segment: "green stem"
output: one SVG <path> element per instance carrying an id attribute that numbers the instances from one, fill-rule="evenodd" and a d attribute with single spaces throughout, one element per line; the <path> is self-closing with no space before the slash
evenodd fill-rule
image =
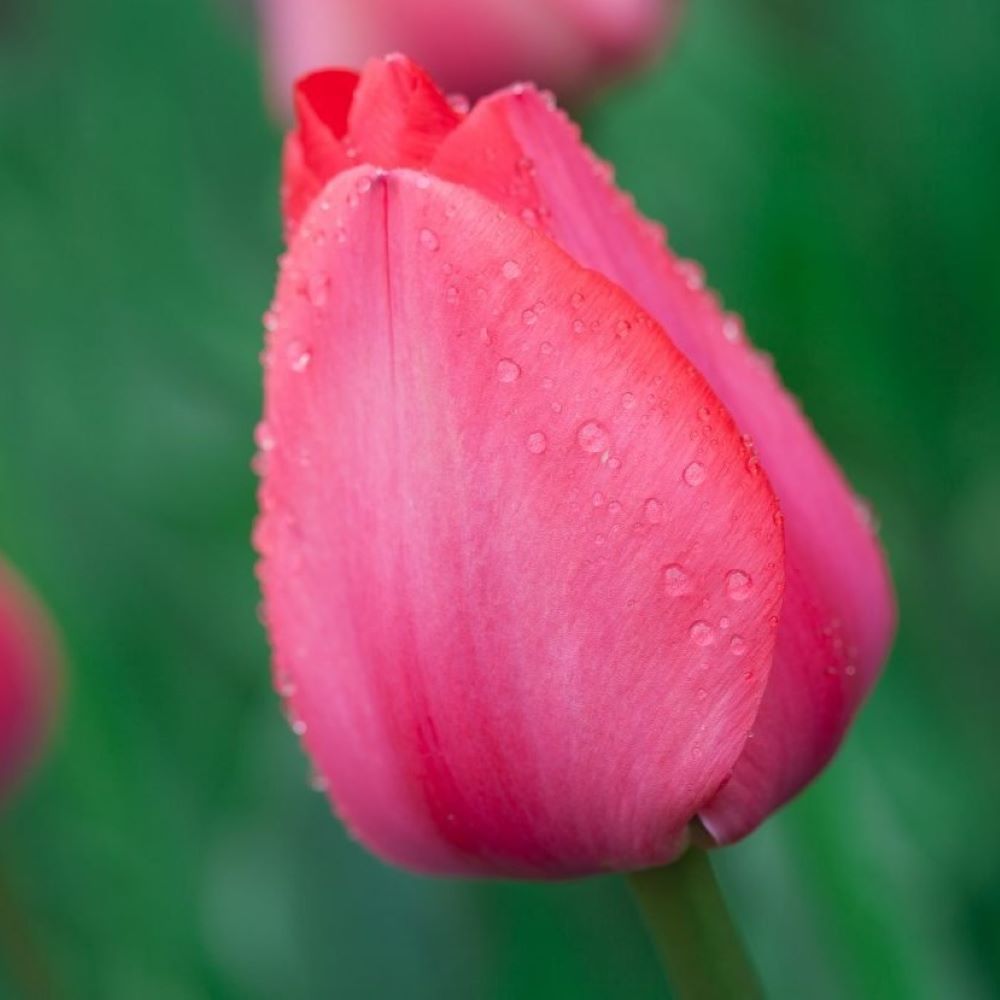
<path id="1" fill-rule="evenodd" d="M 56 994 L 41 952 L 33 935 L 30 922 L 18 904 L 11 886 L 0 867 L 0 981 L 6 978 L 11 986 L 16 989 L 16 996 L 25 1000 L 49 1000 Z"/>
<path id="2" fill-rule="evenodd" d="M 680 1000 L 762 1000 L 763 991 L 740 934 L 729 913 L 705 851 L 693 846 L 677 861 L 669 866 L 632 873 L 628 877 L 664 963 L 675 996 Z"/>

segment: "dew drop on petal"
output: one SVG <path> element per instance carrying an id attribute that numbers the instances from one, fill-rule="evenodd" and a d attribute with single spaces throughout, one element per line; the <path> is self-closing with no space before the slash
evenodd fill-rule
<path id="1" fill-rule="evenodd" d="M 435 251 L 439 249 L 440 244 L 437 234 L 432 230 L 428 228 L 422 228 L 419 233 L 419 241 L 424 248 L 430 251 Z"/>
<path id="2" fill-rule="evenodd" d="M 711 645 L 715 639 L 715 634 L 713 629 L 707 622 L 699 620 L 693 623 L 690 628 L 689 633 L 691 640 L 697 645 L 703 647 Z"/>
<path id="3" fill-rule="evenodd" d="M 262 421 L 257 424 L 254 433 L 254 439 L 259 449 L 263 452 L 268 452 L 273 450 L 276 443 L 274 435 L 269 425 L 266 421 Z"/>
<path id="4" fill-rule="evenodd" d="M 517 262 L 510 260 L 506 260 L 502 266 L 502 275 L 509 280 L 513 280 L 517 278 L 521 275 L 521 269 Z"/>
<path id="5" fill-rule="evenodd" d="M 731 654 L 736 657 L 741 657 L 746 654 L 747 648 L 746 643 L 740 635 L 733 635 L 730 641 L 729 646 Z"/>
<path id="6" fill-rule="evenodd" d="M 691 586 L 690 577 L 680 564 L 672 563 L 665 566 L 662 571 L 664 588 L 668 596 L 680 596 L 690 592 Z"/>
<path id="7" fill-rule="evenodd" d="M 521 371 L 520 366 L 515 362 L 507 357 L 498 361 L 496 369 L 497 379 L 503 383 L 511 383 L 515 381 L 520 377 Z"/>
<path id="8" fill-rule="evenodd" d="M 645 501 L 644 508 L 644 513 L 646 521 L 652 524 L 658 523 L 662 520 L 663 510 L 662 503 L 656 498 L 650 498 Z"/>
<path id="9" fill-rule="evenodd" d="M 606 428 L 598 422 L 592 420 L 584 423 L 579 429 L 577 435 L 577 441 L 582 450 L 588 453 L 595 454 L 606 451 L 610 444 L 610 436 Z"/>
<path id="10" fill-rule="evenodd" d="M 732 570 L 726 574 L 726 592 L 729 598 L 735 601 L 744 601 L 750 596 L 752 589 L 752 579 L 749 574 L 741 570 Z"/>
<path id="11" fill-rule="evenodd" d="M 536 455 L 544 453 L 547 447 L 547 439 L 545 434 L 540 431 L 536 431 L 529 434 L 526 444 L 529 452 Z"/>
<path id="12" fill-rule="evenodd" d="M 695 487 L 703 483 L 706 477 L 706 471 L 704 465 L 696 461 L 688 464 L 684 470 L 683 475 L 684 482 L 690 486 Z"/>

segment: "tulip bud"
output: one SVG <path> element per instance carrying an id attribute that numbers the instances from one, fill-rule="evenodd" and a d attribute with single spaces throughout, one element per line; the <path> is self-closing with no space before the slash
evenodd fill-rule
<path id="1" fill-rule="evenodd" d="M 576 93 L 632 63 L 655 47 L 677 16 L 680 0 L 363 0 L 261 0 L 260 16 L 271 92 L 275 106 L 286 110 L 293 81 L 304 73 L 330 65 L 358 66 L 371 56 L 388 51 L 405 51 L 420 60 L 448 90 L 477 97 L 513 79 L 532 79 L 561 93 Z"/>
<path id="2" fill-rule="evenodd" d="M 0 561 L 0 797 L 5 795 L 28 766 L 39 750 L 47 730 L 53 698 L 54 671 L 57 660 L 56 641 L 52 627 L 43 608 L 9 566 Z"/>
<path id="3" fill-rule="evenodd" d="M 833 753 L 879 670 L 893 630 L 893 601 L 880 549 L 841 474 L 772 370 L 748 344 L 738 319 L 721 311 L 696 265 L 674 257 L 547 97 L 524 85 L 500 91 L 465 113 L 452 107 L 418 67 L 400 57 L 370 63 L 361 74 L 325 72 L 304 79 L 297 91 L 298 125 L 287 143 L 284 201 L 289 242 L 267 326 L 264 418 L 258 429 L 261 513 L 255 537 L 276 676 L 295 726 L 344 821 L 373 851 L 421 871 L 546 878 L 652 866 L 677 857 L 695 824 L 720 844 L 742 837 L 816 775 Z"/>

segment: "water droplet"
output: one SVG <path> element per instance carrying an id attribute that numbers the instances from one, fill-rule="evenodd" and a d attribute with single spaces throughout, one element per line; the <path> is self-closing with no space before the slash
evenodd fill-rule
<path id="1" fill-rule="evenodd" d="M 702 687 L 697 689 L 697 696 L 698 700 L 703 700 L 707 697 L 708 693 L 706 689 Z"/>
<path id="2" fill-rule="evenodd" d="M 540 353 L 544 355 L 550 355 L 553 351 L 553 346 L 550 342 L 546 341 L 540 345 L 539 349 Z M 551 378 L 547 381 L 551 382 Z"/>
<path id="3" fill-rule="evenodd" d="M 644 505 L 644 513 L 646 521 L 652 524 L 658 523 L 662 520 L 663 508 L 661 502 L 655 498 L 648 498 Z"/>
<path id="4" fill-rule="evenodd" d="M 742 637 L 734 634 L 730 640 L 729 647 L 732 656 L 741 657 L 746 654 L 747 648 L 746 643 Z"/>
<path id="5" fill-rule="evenodd" d="M 446 293 L 446 301 L 450 304 L 454 304 L 458 302 L 459 294 L 457 287 L 452 285 L 447 288 Z"/>
<path id="6" fill-rule="evenodd" d="M 522 312 L 521 317 L 523 323 L 528 326 L 534 325 L 536 323 L 538 318 L 536 313 L 531 309 L 527 309 Z"/>
<path id="7" fill-rule="evenodd" d="M 606 428 L 598 422 L 592 420 L 584 423 L 579 429 L 577 435 L 577 441 L 582 450 L 588 453 L 595 454 L 606 451 L 611 442 L 610 436 Z"/>
<path id="8" fill-rule="evenodd" d="M 275 438 L 269 424 L 265 421 L 261 421 L 257 425 L 254 432 L 254 440 L 259 449 L 263 452 L 269 452 L 273 450 L 276 444 Z"/>
<path id="9" fill-rule="evenodd" d="M 267 332 L 273 332 L 277 330 L 279 326 L 279 321 L 276 312 L 273 310 L 267 310 L 263 316 L 263 326 Z"/>
<path id="10" fill-rule="evenodd" d="M 592 499 L 592 505 L 595 507 L 599 507 L 603 506 L 605 502 L 605 498 L 604 494 L 598 491 L 593 494 Z"/>
<path id="11" fill-rule="evenodd" d="M 863 497 L 855 496 L 854 500 L 856 516 L 863 526 L 870 532 L 874 534 L 878 533 L 880 527 L 878 518 L 871 503 Z"/>
<path id="12" fill-rule="evenodd" d="M 696 290 L 702 288 L 704 284 L 704 273 L 701 267 L 693 261 L 687 260 L 679 260 L 675 266 L 677 272 L 689 289 Z"/>
<path id="13" fill-rule="evenodd" d="M 690 486 L 695 487 L 703 483 L 706 477 L 706 471 L 704 465 L 696 461 L 687 465 L 683 473 L 683 478 L 686 484 Z"/>
<path id="14" fill-rule="evenodd" d="M 585 300 L 584 296 L 581 293 L 577 292 L 572 294 L 570 301 L 573 308 L 580 308 Z"/>
<path id="15" fill-rule="evenodd" d="M 690 592 L 691 586 L 690 577 L 680 564 L 674 563 L 666 565 L 663 569 L 663 578 L 664 588 L 668 596 L 676 597 Z"/>
<path id="16" fill-rule="evenodd" d="M 513 280 L 517 278 L 521 275 L 521 269 L 517 262 L 510 260 L 506 260 L 502 266 L 502 270 L 503 276 L 509 280 Z"/>
<path id="17" fill-rule="evenodd" d="M 303 373 L 308 367 L 311 361 L 311 353 L 309 349 L 298 340 L 293 340 L 289 342 L 287 349 L 287 357 L 289 366 L 294 373 Z"/>
<path id="18" fill-rule="evenodd" d="M 622 511 L 622 504 L 618 501 L 611 501 L 608 505 L 608 513 L 612 516 L 618 516 Z"/>
<path id="19" fill-rule="evenodd" d="M 422 228 L 419 233 L 419 239 L 422 246 L 429 251 L 435 251 L 439 249 L 440 244 L 437 234 L 432 230 L 428 228 Z"/>
<path id="20" fill-rule="evenodd" d="M 547 439 L 545 434 L 540 431 L 530 433 L 527 439 L 527 448 L 529 452 L 536 455 L 544 453 L 547 447 Z"/>
<path id="21" fill-rule="evenodd" d="M 726 630 L 730 627 L 731 623 L 730 618 L 723 616 L 725 617 L 720 618 L 719 625 L 720 629 Z"/>
<path id="22" fill-rule="evenodd" d="M 585 323 L 581 320 L 578 319 L 573 322 L 572 327 L 574 333 L 579 334 L 583 333 L 585 329 Z"/>
<path id="23" fill-rule="evenodd" d="M 729 598 L 735 601 L 744 601 L 750 596 L 752 589 L 752 579 L 746 572 L 739 570 L 732 570 L 726 574 L 726 591 Z"/>
<path id="24" fill-rule="evenodd" d="M 316 770 L 310 775 L 309 784 L 310 788 L 314 791 L 322 793 L 328 791 L 328 782 L 326 778 Z"/>
<path id="25" fill-rule="evenodd" d="M 537 226 L 538 222 L 538 215 L 532 208 L 526 207 L 520 212 L 520 217 L 525 224 L 533 228 Z"/>
<path id="26" fill-rule="evenodd" d="M 633 409 L 636 403 L 636 398 L 634 394 L 630 392 L 625 392 L 621 398 L 621 403 L 624 409 Z"/>
<path id="27" fill-rule="evenodd" d="M 620 320 L 616 325 L 615 331 L 617 339 L 622 339 L 626 337 L 631 330 L 631 324 L 626 320 Z"/>
<path id="28" fill-rule="evenodd" d="M 743 339 L 743 325 L 740 317 L 734 314 L 730 314 L 725 317 L 722 326 L 722 332 L 725 339 L 731 343 L 737 343 Z"/>
<path id="29" fill-rule="evenodd" d="M 715 634 L 713 629 L 707 622 L 699 620 L 693 623 L 690 628 L 689 633 L 691 639 L 697 646 L 706 647 L 712 644 L 715 639 Z"/>
<path id="30" fill-rule="evenodd" d="M 363 176 L 358 179 L 356 186 L 358 192 L 364 194 L 371 190 L 372 184 L 371 176 Z"/>
<path id="31" fill-rule="evenodd" d="M 515 381 L 520 377 L 521 371 L 520 366 L 515 362 L 508 358 L 504 358 L 497 363 L 496 372 L 498 380 L 503 383 L 511 383 Z"/>
<path id="32" fill-rule="evenodd" d="M 703 406 L 698 409 L 698 417 L 701 422 L 706 423 L 711 420 L 711 410 L 707 407 Z"/>
<path id="33" fill-rule="evenodd" d="M 292 732 L 297 736 L 304 736 L 308 728 L 306 723 L 302 719 L 297 719 L 291 724 Z"/>

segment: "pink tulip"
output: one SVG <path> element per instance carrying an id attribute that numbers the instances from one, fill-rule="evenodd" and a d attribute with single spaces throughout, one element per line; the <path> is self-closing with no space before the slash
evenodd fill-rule
<path id="1" fill-rule="evenodd" d="M 654 47 L 676 15 L 680 0 L 259 0 L 271 89 L 277 107 L 286 107 L 293 81 L 306 72 L 330 65 L 360 66 L 371 56 L 394 50 L 407 51 L 427 66 L 445 87 L 475 98 L 513 79 L 532 79 L 563 92 L 575 92 L 634 61 Z"/>
<path id="2" fill-rule="evenodd" d="M 557 877 L 662 864 L 683 850 L 696 820 L 721 845 L 743 836 L 814 777 L 830 758 L 879 671 L 895 625 L 892 595 L 879 547 L 847 484 L 767 361 L 750 348 L 737 318 L 722 311 L 695 264 L 675 258 L 548 98 L 529 86 L 499 91 L 463 115 L 409 61 L 398 57 L 369 63 L 361 75 L 326 71 L 304 79 L 296 91 L 298 127 L 287 142 L 284 196 L 289 242 L 267 328 L 264 419 L 258 429 L 261 510 L 255 537 L 277 679 L 297 730 L 345 823 L 374 851 L 395 862 L 427 872 Z"/>
<path id="3" fill-rule="evenodd" d="M 47 730 L 53 694 L 53 673 L 56 660 L 56 642 L 51 625 L 41 606 L 10 568 L 0 561 L 0 797 L 7 793 L 36 754 Z"/>

